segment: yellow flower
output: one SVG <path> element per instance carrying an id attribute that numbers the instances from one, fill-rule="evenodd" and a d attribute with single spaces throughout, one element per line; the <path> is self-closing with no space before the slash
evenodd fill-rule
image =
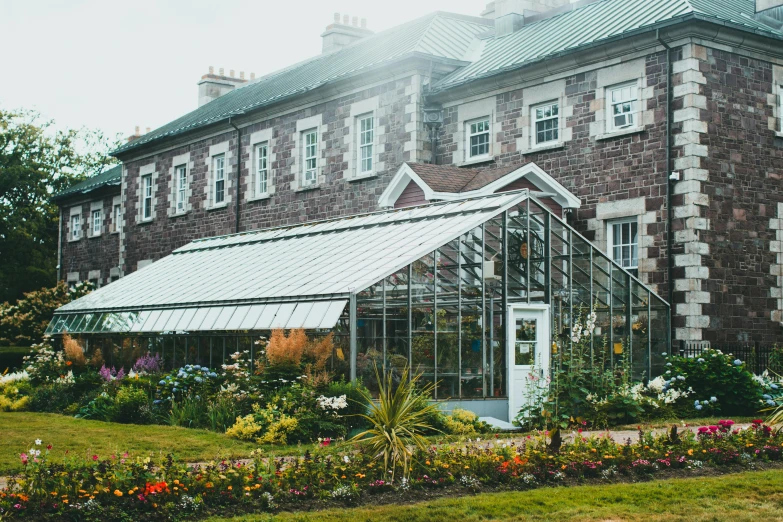
<path id="1" fill-rule="evenodd" d="M 449 465 L 447 464 L 442 464 L 442 466 L 444 469 L 448 469 L 449 467 Z"/>
<path id="2" fill-rule="evenodd" d="M 466 465 L 465 467 L 464 465 L 464 469 L 470 469 L 469 466 Z"/>
<path id="3" fill-rule="evenodd" d="M 133 494 L 133 490 L 129 490 L 128 493 L 128 495 L 132 495 Z"/>
<path id="4" fill-rule="evenodd" d="M 115 488 L 114 495 L 118 497 L 124 496 L 123 495 L 123 494 L 120 490 L 116 489 Z"/>
<path id="5" fill-rule="evenodd" d="M 251 491 L 251 490 L 250 486 L 245 486 L 244 489 L 246 491 Z"/>
<path id="6" fill-rule="evenodd" d="M 227 488 L 230 492 L 233 488 L 230 484 Z"/>
<path id="7" fill-rule="evenodd" d="M 425 461 L 426 466 L 427 465 L 430 465 L 431 464 L 429 460 Z"/>
<path id="8" fill-rule="evenodd" d="M 693 454 L 693 449 L 689 449 L 687 453 L 688 453 L 689 456 L 692 456 Z"/>

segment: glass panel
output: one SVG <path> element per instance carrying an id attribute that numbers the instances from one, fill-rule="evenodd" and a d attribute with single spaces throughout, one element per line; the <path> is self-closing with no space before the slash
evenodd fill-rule
<path id="1" fill-rule="evenodd" d="M 534 319 L 517 318 L 515 321 L 515 365 L 519 366 L 523 366 L 533 365 L 535 360 L 535 351 L 537 339 L 537 321 Z"/>

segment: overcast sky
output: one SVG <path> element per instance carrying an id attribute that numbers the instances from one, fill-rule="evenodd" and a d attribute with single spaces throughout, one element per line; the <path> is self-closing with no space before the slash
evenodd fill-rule
<path id="1" fill-rule="evenodd" d="M 100 129 L 109 134 L 131 135 L 135 126 L 155 128 L 197 108 L 197 82 L 210 66 L 263 75 L 321 52 L 321 34 L 336 12 L 367 18 L 369 30 L 380 31 L 437 10 L 442 10 L 478 16 L 487 2 L 480 0 L 399 0 L 387 1 L 349 0 L 301 0 L 297 1 L 239 0 L 0 0 L 0 108 L 38 109 L 46 119 L 55 119 L 58 127 L 86 127 Z"/>

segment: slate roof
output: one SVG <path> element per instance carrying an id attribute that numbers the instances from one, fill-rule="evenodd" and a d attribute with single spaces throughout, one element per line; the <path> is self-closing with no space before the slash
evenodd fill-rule
<path id="1" fill-rule="evenodd" d="M 549 17 L 527 23 L 514 33 L 496 38 L 492 30 L 494 23 L 490 20 L 443 12 L 436 12 L 363 39 L 339 51 L 314 57 L 257 79 L 117 149 L 114 154 L 121 153 L 161 139 L 174 136 L 276 103 L 361 72 L 389 65 L 406 57 L 419 56 L 449 61 L 461 67 L 432 86 L 429 93 L 434 94 L 472 81 L 526 66 L 536 62 L 667 25 L 690 20 L 703 20 L 770 37 L 783 40 L 783 33 L 755 19 L 755 0 L 598 0 Z"/>
<path id="2" fill-rule="evenodd" d="M 512 172 L 519 169 L 519 165 L 495 169 L 478 169 L 462 168 L 446 165 L 425 164 L 408 162 L 408 166 L 431 188 L 437 192 L 460 193 L 479 189 Z"/>
<path id="3" fill-rule="evenodd" d="M 600 0 L 557 15 L 524 25 L 518 30 L 508 35 L 486 39 L 480 57 L 471 64 L 454 72 L 434 85 L 431 92 L 435 93 L 485 77 L 515 69 L 561 54 L 570 52 L 660 26 L 690 19 L 700 19 L 723 24 L 730 24 L 740 29 L 783 40 L 783 33 L 755 20 L 755 0 Z"/>
<path id="4" fill-rule="evenodd" d="M 120 164 L 88 178 L 64 190 L 53 196 L 53 199 L 57 200 L 79 194 L 85 194 L 105 186 L 119 186 L 121 182 L 121 178 L 122 168 Z"/>
<path id="5" fill-rule="evenodd" d="M 494 26 L 491 20 L 449 13 L 435 12 L 394 28 L 369 36 L 354 44 L 338 51 L 317 56 L 255 80 L 119 148 L 113 153 L 121 153 L 162 138 L 176 135 L 207 125 L 310 91 L 330 82 L 345 78 L 363 70 L 392 63 L 404 57 L 419 55 L 446 60 L 464 61 L 467 52 L 478 34 L 486 32 Z"/>

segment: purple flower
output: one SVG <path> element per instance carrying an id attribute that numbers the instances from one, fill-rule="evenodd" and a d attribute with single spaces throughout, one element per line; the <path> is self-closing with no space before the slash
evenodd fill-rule
<path id="1" fill-rule="evenodd" d="M 155 374 L 161 371 L 163 366 L 163 362 L 160 354 L 152 354 L 148 353 L 138 358 L 132 368 L 135 372 L 140 373 Z"/>

